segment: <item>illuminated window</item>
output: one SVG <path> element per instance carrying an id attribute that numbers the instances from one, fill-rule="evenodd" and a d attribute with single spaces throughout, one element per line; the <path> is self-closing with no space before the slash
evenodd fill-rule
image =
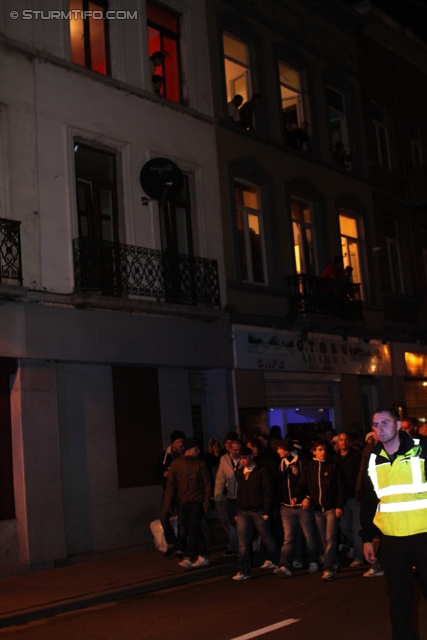
<path id="1" fill-rule="evenodd" d="M 109 73 L 107 21 L 104 17 L 108 7 L 107 3 L 99 0 L 96 2 L 91 2 L 87 0 L 69 0 L 69 9 L 72 11 L 70 21 L 71 61 L 81 66 L 88 68 L 105 75 Z"/>
<path id="2" fill-rule="evenodd" d="M 244 281 L 262 284 L 266 284 L 266 275 L 265 252 L 263 234 L 262 215 L 260 201 L 260 193 L 258 188 L 241 182 L 235 181 L 235 196 L 237 223 L 237 229 L 239 256 L 240 276 Z"/>
<path id="3" fill-rule="evenodd" d="M 251 85 L 250 72 L 249 49 L 248 45 L 231 35 L 224 32 L 223 37 L 224 59 L 227 97 L 227 103 L 231 102 L 236 94 L 241 95 L 244 103 L 251 98 Z"/>
<path id="4" fill-rule="evenodd" d="M 421 150 L 420 133 L 419 129 L 414 123 L 408 123 L 409 125 L 410 143 L 411 147 L 412 163 L 414 168 L 417 168 L 423 165 L 422 151 Z"/>
<path id="5" fill-rule="evenodd" d="M 341 240 L 341 245 L 344 268 L 350 265 L 353 269 L 352 274 L 352 281 L 355 283 L 362 283 L 361 272 L 360 245 L 357 222 L 356 218 L 341 213 L 339 216 Z M 362 286 L 361 288 L 361 296 L 362 294 Z"/>
<path id="6" fill-rule="evenodd" d="M 164 96 L 169 100 L 179 103 L 181 100 L 181 86 L 180 71 L 179 48 L 179 15 L 173 13 L 154 4 L 147 2 L 148 54 L 150 58 L 150 69 L 151 79 L 155 76 L 160 76 L 163 80 L 162 85 L 159 89 L 159 93 Z M 156 59 L 152 57 L 157 52 L 164 53 Z M 155 90 L 153 82 L 153 92 Z"/>
<path id="7" fill-rule="evenodd" d="M 387 249 L 387 253 L 389 268 L 391 288 L 393 292 L 400 295 L 404 294 L 404 288 L 401 264 L 400 249 L 398 235 L 397 223 L 395 219 L 388 217 L 384 217 L 385 238 Z"/>
<path id="8" fill-rule="evenodd" d="M 348 169 L 351 169 L 351 164 L 343 158 L 339 162 L 339 147 L 343 145 L 345 150 L 341 153 L 349 154 L 349 144 L 344 95 L 331 87 L 327 87 L 326 91 L 327 95 L 329 126 L 330 137 L 335 159 L 337 163 Z"/>
<path id="9" fill-rule="evenodd" d="M 296 274 L 314 274 L 315 270 L 314 263 L 313 217 L 311 204 L 300 199 L 292 198 L 291 203 L 295 259 Z"/>
<path id="10" fill-rule="evenodd" d="M 305 118 L 304 113 L 302 88 L 300 72 L 279 61 L 279 76 L 281 99 L 281 104 L 286 131 L 291 131 L 299 127 Z"/>
<path id="11" fill-rule="evenodd" d="M 385 109 L 381 106 L 372 102 L 371 105 L 372 120 L 375 133 L 377 153 L 377 163 L 385 168 L 391 168 L 387 128 L 386 116 Z"/>

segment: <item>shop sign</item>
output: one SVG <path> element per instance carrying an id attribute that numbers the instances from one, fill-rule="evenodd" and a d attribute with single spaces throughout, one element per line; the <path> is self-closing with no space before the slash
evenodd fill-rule
<path id="1" fill-rule="evenodd" d="M 236 368 L 281 371 L 289 371 L 331 373 L 343 373 L 369 375 L 391 375 L 391 365 L 389 349 L 387 345 L 366 343 L 362 341 L 346 341 L 338 339 L 330 339 L 316 338 L 303 340 L 288 332 L 266 332 L 234 329 L 236 350 Z"/>

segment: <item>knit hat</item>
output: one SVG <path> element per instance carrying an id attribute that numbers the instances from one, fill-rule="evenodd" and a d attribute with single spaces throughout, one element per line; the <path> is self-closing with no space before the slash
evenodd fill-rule
<path id="1" fill-rule="evenodd" d="M 295 448 L 292 438 L 288 437 L 287 437 L 283 439 L 282 439 L 277 446 L 282 449 L 289 452 L 292 452 Z"/>
<path id="2" fill-rule="evenodd" d="M 171 444 L 177 440 L 180 439 L 186 440 L 186 436 L 184 432 L 179 430 L 176 430 L 171 433 L 170 438 Z"/>
<path id="3" fill-rule="evenodd" d="M 193 437 L 194 438 L 190 438 L 186 439 L 184 444 L 183 451 L 185 452 L 195 447 L 199 447 L 199 444 L 198 439 Z"/>

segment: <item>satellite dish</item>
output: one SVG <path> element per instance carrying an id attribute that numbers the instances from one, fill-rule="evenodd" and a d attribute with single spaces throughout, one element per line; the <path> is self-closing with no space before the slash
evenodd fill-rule
<path id="1" fill-rule="evenodd" d="M 150 199 L 157 200 L 161 203 L 165 201 L 172 200 L 180 194 L 183 186 L 183 175 L 177 164 L 166 158 L 154 158 L 145 163 L 140 172 L 140 183 L 142 188 Z"/>

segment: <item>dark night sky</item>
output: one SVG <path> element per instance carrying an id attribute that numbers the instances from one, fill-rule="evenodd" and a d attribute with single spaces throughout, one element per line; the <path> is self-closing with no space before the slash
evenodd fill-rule
<path id="1" fill-rule="evenodd" d="M 373 4 L 380 8 L 394 19 L 408 27 L 420 37 L 427 41 L 427 0 L 371 0 Z M 343 0 L 345 3 L 350 5 L 354 3 L 354 0 Z"/>

